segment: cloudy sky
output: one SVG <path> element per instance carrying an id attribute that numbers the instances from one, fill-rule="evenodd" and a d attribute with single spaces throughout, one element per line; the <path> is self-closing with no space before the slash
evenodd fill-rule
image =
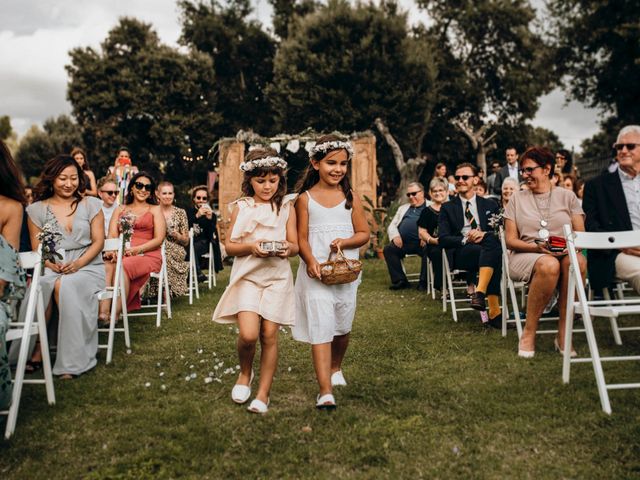
<path id="1" fill-rule="evenodd" d="M 152 24 L 165 44 L 176 45 L 180 32 L 178 11 L 174 0 L 3 0 L 0 18 L 0 115 L 10 115 L 14 129 L 21 135 L 33 124 L 41 124 L 46 118 L 70 112 L 70 106 L 66 100 L 67 76 L 64 67 L 69 62 L 68 51 L 77 46 L 98 46 L 121 16 L 132 16 Z M 566 146 L 578 148 L 581 141 L 597 132 L 597 113 L 574 102 L 567 105 L 564 93 L 557 90 L 541 99 L 541 107 L 533 123 L 556 132 Z M 267 0 L 252 0 L 257 18 L 268 25 L 271 9 Z M 411 0 L 400 0 L 401 4 L 410 11 L 412 22 L 424 21 L 425 15 L 416 10 Z"/>

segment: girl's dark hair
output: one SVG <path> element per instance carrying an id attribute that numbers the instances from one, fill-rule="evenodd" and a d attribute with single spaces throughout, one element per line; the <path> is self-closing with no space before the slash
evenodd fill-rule
<path id="1" fill-rule="evenodd" d="M 25 205 L 26 203 L 25 190 L 25 186 L 23 178 L 7 146 L 4 141 L 0 140 L 0 190 L 1 194 L 13 199 Z"/>
<path id="2" fill-rule="evenodd" d="M 244 172 L 244 176 L 241 189 L 244 196 L 254 196 L 255 192 L 251 183 L 251 179 L 257 177 L 263 177 L 269 174 L 274 174 L 279 176 L 278 188 L 275 193 L 271 198 L 272 209 L 274 206 L 278 214 L 287 189 L 286 171 L 280 167 L 275 165 L 273 166 L 257 167 L 252 170 Z M 277 151 L 271 148 L 257 148 L 248 152 L 243 162 L 247 162 L 268 157 L 275 157 L 279 156 Z"/>
<path id="3" fill-rule="evenodd" d="M 334 149 L 323 152 L 319 152 L 312 156 L 309 163 L 296 184 L 295 188 L 295 192 L 300 194 L 308 190 L 320 181 L 319 173 L 312 165 L 311 160 L 320 161 L 332 152 L 339 149 Z M 345 209 L 351 209 L 353 202 L 353 194 L 349 178 L 351 171 L 351 162 L 349 162 L 347 168 L 347 173 L 340 182 L 340 186 L 346 198 Z M 321 144 L 326 142 L 341 141 L 345 139 L 333 134 L 324 135 L 317 139 L 316 144 Z"/>
<path id="4" fill-rule="evenodd" d="M 559 149 L 556 153 L 560 155 L 565 158 L 565 163 L 563 167 L 562 168 L 562 173 L 565 174 L 572 174 L 573 172 L 573 160 L 571 152 L 565 149 Z"/>
<path id="5" fill-rule="evenodd" d="M 73 194 L 74 200 L 72 203 L 72 211 L 70 215 L 74 213 L 78 203 L 83 198 L 82 194 L 86 189 L 86 181 L 84 173 L 81 168 L 71 155 L 59 154 L 46 162 L 41 175 L 39 181 L 33 189 L 34 201 L 41 201 L 52 197 L 54 193 L 53 184 L 56 178 L 67 168 L 71 166 L 76 169 L 78 177 L 78 187 Z"/>
<path id="6" fill-rule="evenodd" d="M 79 147 L 74 147 L 71 152 L 70 156 L 75 159 L 76 154 L 80 154 L 84 157 L 84 162 L 82 166 L 81 165 L 82 170 L 86 171 L 90 170 L 90 168 L 88 162 L 88 158 L 85 151 Z"/>
<path id="7" fill-rule="evenodd" d="M 133 203 L 134 198 L 133 193 L 133 188 L 134 184 L 139 178 L 143 177 L 149 179 L 151 186 L 151 190 L 146 200 L 146 204 L 158 205 L 158 200 L 156 196 L 156 186 L 155 181 L 151 175 L 143 171 L 137 173 L 133 176 L 129 182 L 124 202 L 125 206 Z"/>
<path id="8" fill-rule="evenodd" d="M 520 167 L 524 161 L 524 160 L 529 159 L 535 162 L 538 166 L 543 167 L 550 166 L 549 178 L 553 178 L 554 173 L 555 161 L 555 157 L 553 153 L 548 148 L 544 147 L 533 146 L 529 148 L 520 156 L 519 161 Z"/>

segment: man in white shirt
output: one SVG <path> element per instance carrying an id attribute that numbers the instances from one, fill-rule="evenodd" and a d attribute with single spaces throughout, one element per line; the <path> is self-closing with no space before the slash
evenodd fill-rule
<path id="1" fill-rule="evenodd" d="M 509 177 L 513 178 L 520 184 L 523 180 L 519 169 L 518 154 L 515 147 L 508 147 L 505 151 L 506 164 L 500 171 L 497 179 L 494 184 L 494 188 L 497 192 L 501 190 L 502 182 Z"/>
<path id="2" fill-rule="evenodd" d="M 114 177 L 106 176 L 99 179 L 97 183 L 98 195 L 103 202 L 102 207 L 105 225 L 105 237 L 108 236 L 108 230 L 111 217 L 117 206 L 116 200 L 118 192 Z"/>
<path id="3" fill-rule="evenodd" d="M 585 184 L 583 206 L 586 218 L 585 225 L 587 231 L 640 231 L 640 125 L 630 125 L 621 129 L 613 147 L 616 152 L 617 169 L 605 172 Z M 616 278 L 629 282 L 636 291 L 640 293 L 640 232 L 638 233 L 638 247 L 619 250 L 588 250 L 589 277 L 593 290 L 599 293 L 613 283 Z"/>

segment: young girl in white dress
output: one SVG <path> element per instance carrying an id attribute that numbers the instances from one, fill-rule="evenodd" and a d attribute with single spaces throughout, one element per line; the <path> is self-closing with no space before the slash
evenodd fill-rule
<path id="1" fill-rule="evenodd" d="M 272 149 L 254 149 L 248 153 L 240 168 L 245 173 L 241 191 L 245 196 L 230 205 L 233 209 L 225 243 L 226 253 L 235 257 L 228 285 L 213 314 L 213 320 L 219 323 L 237 323 L 239 328 L 237 345 L 240 363 L 240 375 L 231 393 L 232 401 L 241 404 L 247 402 L 251 395 L 251 384 L 253 377 L 253 361 L 258 337 L 261 343 L 260 376 L 258 391 L 248 410 L 255 413 L 267 413 L 270 391 L 277 364 L 277 341 L 279 325 L 290 325 L 294 324 L 293 287 L 293 277 L 288 257 L 298 254 L 295 210 L 292 206 L 296 195 L 286 195 L 286 173 L 287 163 Z M 274 252 L 267 251 L 263 241 L 280 242 L 280 249 Z"/>
<path id="2" fill-rule="evenodd" d="M 346 385 L 341 366 L 348 344 L 356 307 L 356 297 L 359 280 L 348 284 L 327 286 L 320 281 L 320 263 L 327 261 L 331 252 L 337 252 L 339 247 L 347 258 L 358 259 L 359 248 L 369 241 L 370 235 L 361 200 L 352 192 L 348 176 L 349 163 L 353 156 L 352 146 L 335 135 L 327 135 L 320 138 L 310 153 L 310 163 L 295 189 L 299 195 L 296 205 L 301 262 L 299 267 L 295 286 L 296 298 L 296 323 L 292 330 L 294 339 L 312 344 L 312 357 L 319 388 L 319 394 L 316 399 L 316 407 L 322 409 L 334 409 L 336 405 L 332 390 L 333 386 Z"/>

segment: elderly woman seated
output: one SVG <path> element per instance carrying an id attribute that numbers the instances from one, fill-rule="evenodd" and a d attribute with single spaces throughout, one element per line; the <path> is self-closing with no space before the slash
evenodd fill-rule
<path id="1" fill-rule="evenodd" d="M 551 180 L 554 170 L 554 154 L 546 148 L 532 147 L 523 153 L 520 159 L 521 172 L 529 189 L 515 192 L 511 197 L 505 211 L 505 233 L 507 246 L 510 251 L 510 266 L 509 275 L 515 281 L 529 282 L 529 290 L 526 314 L 526 325 L 519 343 L 518 356 L 525 358 L 534 357 L 536 332 L 539 320 L 556 287 L 559 288 L 559 308 L 560 316 L 555 346 L 557 351 L 564 342 L 565 328 L 565 313 L 567 301 L 567 289 L 569 274 L 569 258 L 565 249 L 558 251 L 554 247 L 552 252 L 546 240 L 551 236 L 559 236 L 563 234 L 563 224 L 571 224 L 573 231 L 584 231 L 584 214 L 576 196 L 571 190 L 552 186 Z M 586 259 L 578 253 L 581 272 L 583 276 L 586 269 Z"/>

